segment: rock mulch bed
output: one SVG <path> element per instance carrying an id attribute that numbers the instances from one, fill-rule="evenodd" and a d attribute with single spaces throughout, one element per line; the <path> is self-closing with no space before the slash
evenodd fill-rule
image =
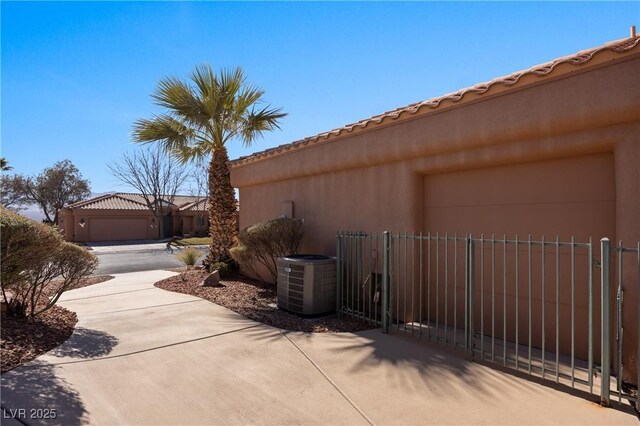
<path id="1" fill-rule="evenodd" d="M 155 283 L 156 287 L 166 290 L 196 296 L 225 307 L 245 317 L 274 327 L 293 331 L 310 332 L 353 332 L 376 328 L 359 320 L 333 315 L 315 318 L 303 318 L 277 308 L 276 291 L 275 287 L 243 276 L 236 275 L 228 279 L 222 279 L 218 287 L 204 287 L 200 285 L 207 274 L 199 270 L 192 270 L 177 276 L 171 277 Z"/>
<path id="2" fill-rule="evenodd" d="M 71 335 L 77 322 L 77 317 L 75 313 L 59 306 L 55 306 L 31 320 L 3 316 L 0 331 L 0 372 L 4 373 L 16 367 L 32 360 L 42 354 L 55 348 L 67 340 Z M 93 276 L 85 278 L 77 288 L 84 287 L 106 281 L 114 277 L 113 276 Z"/>
<path id="3" fill-rule="evenodd" d="M 77 317 L 75 313 L 58 306 L 54 306 L 31 321 L 23 319 L 7 317 L 2 317 L 0 360 L 0 371 L 3 373 L 32 360 L 38 356 L 60 345 L 70 337 L 77 322 Z"/>

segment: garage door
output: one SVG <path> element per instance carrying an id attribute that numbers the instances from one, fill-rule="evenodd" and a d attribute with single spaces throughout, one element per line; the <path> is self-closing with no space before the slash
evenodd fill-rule
<path id="1" fill-rule="evenodd" d="M 424 177 L 424 230 L 434 233 L 472 233 L 478 238 L 482 232 L 489 240 L 494 233 L 496 238 L 512 240 L 517 236 L 525 242 L 530 234 L 535 242 L 545 235 L 546 241 L 555 241 L 556 236 L 566 243 L 574 236 L 577 242 L 587 242 L 591 236 L 597 248 L 599 238 L 607 236 L 615 240 L 615 195 L 613 158 L 609 153 L 568 159 L 494 167 L 428 176 Z M 554 348 L 556 343 L 555 324 L 559 324 L 558 344 L 560 354 L 570 354 L 574 349 L 577 356 L 586 359 L 588 344 L 585 328 L 589 318 L 587 266 L 590 262 L 585 249 L 576 250 L 574 265 L 577 269 L 573 283 L 571 249 L 566 246 L 559 248 L 557 254 L 553 247 L 546 249 L 546 270 L 541 268 L 542 256 L 540 246 L 534 247 L 529 255 L 526 244 L 519 245 L 520 263 L 517 267 L 516 250 L 510 244 L 505 252 L 499 244 L 493 249 L 486 243 L 483 255 L 476 246 L 476 286 L 474 304 L 477 308 L 474 322 L 494 325 L 499 339 L 506 332 L 506 339 L 513 342 L 530 332 L 533 347 L 541 348 L 544 335 L 546 348 Z M 455 283 L 455 300 L 440 298 L 430 304 L 447 304 L 449 312 L 465 312 L 464 287 Z M 443 268 L 433 274 L 431 281 L 436 282 Z M 598 273 L 596 269 L 594 288 L 599 289 Z M 454 276 L 453 268 L 449 262 L 447 276 Z M 578 326 L 574 337 L 571 327 L 574 322 Z M 458 245 L 458 259 L 465 255 Z M 599 306 L 599 299 L 596 291 L 594 306 Z M 594 318 L 599 318 L 599 311 L 594 309 Z M 600 338 L 596 326 L 595 342 Z M 560 305 L 559 318 L 554 314 Z M 546 287 L 546 293 L 542 292 L 542 282 Z M 575 285 L 575 297 L 570 289 Z M 531 263 L 527 265 L 528 255 Z"/>
<path id="2" fill-rule="evenodd" d="M 127 240 L 144 239 L 148 238 L 147 233 L 147 220 L 144 218 L 93 218 L 89 220 L 89 231 L 90 241 L 106 241 Z"/>
<path id="3" fill-rule="evenodd" d="M 614 205 L 615 197 L 613 156 L 609 153 L 582 157 L 488 168 L 426 176 L 424 183 L 424 230 L 434 232 L 483 233 L 488 236 L 492 234 L 526 237 L 530 234 L 538 238 L 544 235 L 548 238 L 554 238 L 557 234 L 562 240 L 575 236 L 579 241 L 593 236 L 595 240 L 603 236 L 614 237 L 615 212 Z"/>

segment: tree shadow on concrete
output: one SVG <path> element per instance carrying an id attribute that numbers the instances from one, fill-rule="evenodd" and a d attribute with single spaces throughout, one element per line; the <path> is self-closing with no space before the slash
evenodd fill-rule
<path id="1" fill-rule="evenodd" d="M 7 416 L 11 413 L 19 413 L 15 410 L 25 409 L 16 420 L 20 420 L 24 424 L 68 425 L 73 426 L 87 423 L 87 412 L 77 391 L 70 386 L 65 380 L 56 376 L 56 366 L 42 361 L 35 361 L 25 366 L 20 367 L 2 375 L 0 379 L 1 383 L 3 416 Z M 46 414 L 54 418 L 41 418 Z"/>
<path id="2" fill-rule="evenodd" d="M 406 386 L 416 385 L 416 390 L 422 387 L 410 377 L 420 376 L 426 385 L 431 386 L 435 383 L 447 385 L 452 377 L 464 383 L 459 394 L 476 399 L 493 398 L 514 393 L 534 395 L 544 392 L 548 388 L 599 404 L 599 396 L 577 387 L 572 387 L 566 382 L 558 382 L 529 374 L 524 366 L 517 372 L 511 365 L 503 366 L 501 362 L 492 362 L 488 359 L 481 360 L 477 354 L 473 358 L 461 349 L 454 350 L 451 346 L 445 347 L 399 331 L 391 331 L 391 335 L 383 335 L 379 329 L 354 334 L 367 339 L 350 339 L 352 343 L 344 346 L 339 351 L 355 349 L 368 354 L 356 360 L 351 367 L 351 371 L 370 368 L 376 368 L 386 363 L 401 367 L 398 371 L 408 372 L 400 381 Z M 613 403 L 610 407 L 630 413 L 629 407 L 622 404 Z M 349 339 L 348 334 L 338 335 L 337 339 Z M 394 339 L 393 345 L 388 343 L 387 338 Z"/>
<path id="3" fill-rule="evenodd" d="M 263 342 L 273 341 L 285 336 L 322 368 L 325 363 L 340 361 L 340 372 L 335 374 L 359 375 L 380 374 L 384 372 L 386 386 L 411 389 L 428 397 L 430 392 L 439 393 L 442 387 L 454 387 L 461 400 L 466 398 L 481 399 L 491 399 L 517 389 L 521 392 L 540 392 L 516 377 L 494 369 L 482 367 L 467 357 L 463 352 L 440 347 L 400 334 L 383 334 L 380 329 L 376 329 L 351 333 L 315 333 L 293 332 L 280 329 L 278 334 L 271 330 L 259 327 L 243 331 L 252 339 Z"/>
<path id="4" fill-rule="evenodd" d="M 486 369 L 473 362 L 463 351 L 438 346 L 401 334 L 384 335 L 380 329 L 356 333 L 357 339 L 343 334 L 335 335 L 335 339 L 341 342 L 339 348 L 332 349 L 335 353 L 344 351 L 356 354 L 350 366 L 349 372 L 355 372 L 372 369 L 377 369 L 382 366 L 393 366 L 398 375 L 392 382 L 400 386 L 407 386 L 423 393 L 427 389 L 437 393 L 442 386 L 457 386 L 461 398 L 491 399 L 513 387 L 524 389 L 525 385 L 514 377 L 506 376 L 496 371 Z M 495 386 L 497 376 L 501 376 L 499 388 Z"/>
<path id="5" fill-rule="evenodd" d="M 546 392 L 545 388 L 549 388 L 599 404 L 599 397 L 583 390 L 528 374 L 499 364 L 472 358 L 460 349 L 456 350 L 422 340 L 417 336 L 391 330 L 391 334 L 383 334 L 379 328 L 355 333 L 329 333 L 325 334 L 281 332 L 286 335 L 304 351 L 308 348 L 312 348 L 314 338 L 322 338 L 326 339 L 322 346 L 345 366 L 345 374 L 364 374 L 382 371 L 386 371 L 386 383 L 394 387 L 408 388 L 428 397 L 429 393 L 438 394 L 443 389 L 455 392 L 462 402 L 468 398 L 475 400 L 492 400 L 512 394 L 527 395 L 532 396 Z M 620 404 L 612 404 L 613 408 L 632 414 L 630 407 Z M 263 334 L 264 339 L 274 338 L 273 335 Z M 380 368 L 389 366 L 397 367 L 390 370 Z"/>
<path id="6" fill-rule="evenodd" d="M 89 329 L 81 327 L 77 327 L 69 339 L 65 343 L 49 352 L 49 354 L 58 357 L 65 357 L 85 359 L 102 357 L 108 355 L 118 343 L 118 339 L 114 336 L 108 333 L 102 331 Z"/>

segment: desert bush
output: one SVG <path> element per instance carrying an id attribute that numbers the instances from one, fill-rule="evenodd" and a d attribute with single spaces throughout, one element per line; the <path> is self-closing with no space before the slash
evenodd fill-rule
<path id="1" fill-rule="evenodd" d="M 276 258 L 289 255 L 297 254 L 302 241 L 303 233 L 302 227 L 303 221 L 299 219 L 283 218 L 279 218 L 256 224 L 240 231 L 237 238 L 237 244 L 230 251 L 233 258 L 243 267 L 256 276 L 261 277 L 258 271 L 259 265 L 263 265 L 267 270 L 274 284 L 277 280 L 277 269 Z"/>
<path id="2" fill-rule="evenodd" d="M 197 249 L 193 248 L 186 248 L 181 251 L 176 255 L 177 259 L 181 261 L 189 270 L 194 266 L 195 266 L 198 260 L 203 254 L 203 252 Z"/>
<path id="3" fill-rule="evenodd" d="M 6 209 L 0 207 L 1 257 L 1 287 L 3 300 L 7 305 L 9 315 L 20 317 L 34 317 L 55 305 L 62 293 L 77 286 L 82 278 L 92 273 L 98 267 L 98 259 L 86 250 L 73 244 L 64 242 L 55 228 L 28 219 Z"/>
<path id="4" fill-rule="evenodd" d="M 3 207 L 0 207 L 0 233 L 1 237 L 0 250 L 1 259 L 0 268 L 0 279 L 4 285 L 13 285 L 24 279 L 23 272 L 32 265 L 36 264 L 47 258 L 47 255 L 57 248 L 62 242 L 61 236 L 51 227 L 29 219 Z"/>
<path id="5" fill-rule="evenodd" d="M 259 263 L 255 250 L 251 250 L 246 246 L 240 243 L 236 237 L 236 245 L 230 249 L 230 253 L 233 259 L 242 267 L 256 277 L 260 277 L 260 275 L 256 269 Z"/>
<path id="6" fill-rule="evenodd" d="M 230 277 L 232 271 L 232 267 L 228 263 L 222 262 L 214 262 L 210 267 L 210 271 L 213 271 L 218 270 L 220 278 L 226 278 Z"/>
<path id="7" fill-rule="evenodd" d="M 49 261 L 43 268 L 29 271 L 31 275 L 29 287 L 30 291 L 29 316 L 33 317 L 53 307 L 64 292 L 77 287 L 82 279 L 91 274 L 98 266 L 98 258 L 83 248 L 71 243 L 63 242 L 52 255 Z M 55 279 L 43 280 L 41 276 L 47 276 L 49 270 Z M 47 291 L 44 295 L 42 290 Z"/>

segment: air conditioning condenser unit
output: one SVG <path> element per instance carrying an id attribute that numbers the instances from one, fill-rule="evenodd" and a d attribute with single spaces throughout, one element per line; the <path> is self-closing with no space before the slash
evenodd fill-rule
<path id="1" fill-rule="evenodd" d="M 277 289 L 277 303 L 279 308 L 302 315 L 317 315 L 334 311 L 336 302 L 336 258 L 319 255 L 293 255 L 277 259 L 278 276 Z"/>

